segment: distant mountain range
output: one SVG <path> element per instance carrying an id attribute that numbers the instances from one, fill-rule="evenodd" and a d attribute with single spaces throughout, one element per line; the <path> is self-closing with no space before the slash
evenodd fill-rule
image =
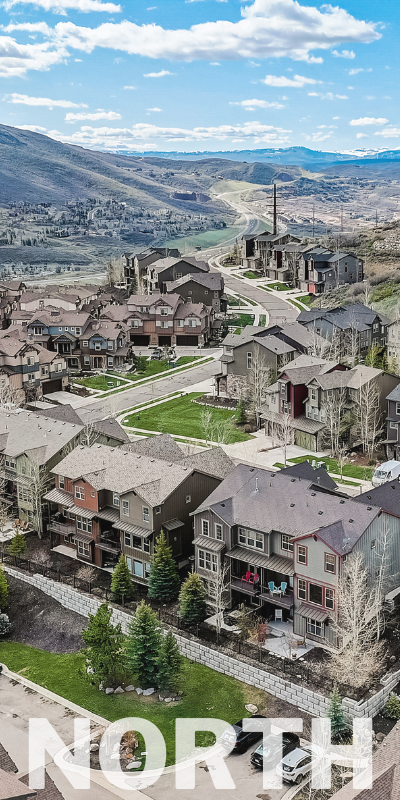
<path id="1" fill-rule="evenodd" d="M 328 152 L 318 151 L 299 146 L 280 149 L 265 149 L 225 151 L 171 152 L 149 151 L 142 152 L 130 151 L 117 151 L 120 155 L 150 158 L 154 157 L 184 161 L 191 161 L 207 159 L 224 159 L 237 162 L 283 164 L 293 166 L 311 167 L 320 166 L 332 166 L 346 162 L 362 161 L 385 162 L 400 161 L 400 150 L 383 150 L 363 149 L 344 152 Z"/>

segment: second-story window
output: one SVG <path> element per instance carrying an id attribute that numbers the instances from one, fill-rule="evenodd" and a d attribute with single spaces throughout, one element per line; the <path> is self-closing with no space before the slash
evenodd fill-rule
<path id="1" fill-rule="evenodd" d="M 328 554 L 325 554 L 325 571 L 335 575 L 336 571 L 336 561 L 335 556 L 332 556 Z"/>
<path id="2" fill-rule="evenodd" d="M 58 480 L 59 484 L 59 489 L 65 489 L 65 480 L 64 476 L 59 476 Z"/>
<path id="3" fill-rule="evenodd" d="M 202 535 L 207 536 L 209 536 L 209 521 L 204 519 L 202 521 Z"/>
<path id="4" fill-rule="evenodd" d="M 76 486 L 75 489 L 75 497 L 76 499 L 85 500 L 85 491 L 83 488 L 83 487 Z"/>
<path id="5" fill-rule="evenodd" d="M 329 609 L 333 610 L 334 608 L 334 590 L 326 588 L 325 591 L 325 605 L 327 609 Z"/>
<path id="6" fill-rule="evenodd" d="M 396 415 L 400 415 L 400 402 L 397 402 L 396 405 Z"/>
<path id="7" fill-rule="evenodd" d="M 114 492 L 113 495 L 113 506 L 118 507 L 119 507 L 120 503 L 120 499 L 118 494 Z"/>
<path id="8" fill-rule="evenodd" d="M 251 369 L 252 365 L 252 354 L 253 353 L 249 352 L 247 354 L 247 369 Z"/>
<path id="9" fill-rule="evenodd" d="M 309 602 L 321 606 L 323 605 L 323 590 L 321 586 L 315 584 L 309 583 Z"/>
<path id="10" fill-rule="evenodd" d="M 148 507 L 142 507 L 143 519 L 144 522 L 150 522 L 150 512 Z"/>
<path id="11" fill-rule="evenodd" d="M 223 536 L 222 533 L 222 525 L 218 523 L 216 523 L 215 526 L 215 538 L 220 541 L 222 541 Z"/>
<path id="12" fill-rule="evenodd" d="M 123 500 L 122 503 L 122 514 L 125 516 L 129 516 L 129 501 L 127 500 Z"/>
<path id="13" fill-rule="evenodd" d="M 257 533 L 251 530 L 243 528 L 239 528 L 239 543 L 249 547 L 251 547 L 263 550 L 264 548 L 264 538 L 263 534 Z"/>
<path id="14" fill-rule="evenodd" d="M 298 546 L 297 555 L 297 559 L 298 563 L 303 564 L 307 564 L 307 552 L 308 548 L 304 546 Z"/>
<path id="15" fill-rule="evenodd" d="M 292 553 L 293 551 L 293 542 L 290 536 L 283 534 L 282 536 L 281 543 L 281 549 Z"/>
<path id="16" fill-rule="evenodd" d="M 305 580 L 299 578 L 298 583 L 298 598 L 301 600 L 307 600 L 307 584 Z"/>

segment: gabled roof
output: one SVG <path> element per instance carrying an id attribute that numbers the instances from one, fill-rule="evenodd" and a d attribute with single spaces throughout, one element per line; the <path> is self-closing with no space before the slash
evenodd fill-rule
<path id="1" fill-rule="evenodd" d="M 367 505 L 378 505 L 387 513 L 400 518 L 400 483 L 398 479 L 395 479 L 380 486 L 370 490 L 356 497 L 355 500 L 359 503 Z"/>
<path id="2" fill-rule="evenodd" d="M 23 783 L 13 774 L 0 769 L 0 800 L 24 800 L 25 798 L 36 797 L 36 791 L 32 790 L 28 786 Z"/>
<path id="3" fill-rule="evenodd" d="M 331 478 L 326 469 L 321 468 L 315 469 L 312 466 L 309 461 L 305 461 L 280 470 L 281 473 L 295 477 L 302 478 L 322 487 L 329 490 L 336 491 L 338 487 L 334 480 Z"/>
<path id="4" fill-rule="evenodd" d="M 130 443 L 130 451 L 150 457 L 161 459 L 170 462 L 182 461 L 184 455 L 183 451 L 170 434 L 162 434 L 158 436 L 146 438 L 142 437 L 136 441 Z"/>
<path id="5" fill-rule="evenodd" d="M 400 381 L 399 383 L 386 398 L 389 401 L 400 401 Z"/>
<path id="6" fill-rule="evenodd" d="M 215 291 L 223 289 L 224 283 L 221 273 L 213 273 L 195 273 L 186 275 L 181 278 L 174 281 L 168 281 L 165 285 L 168 293 L 172 292 L 187 284 L 192 282 Z"/>
<path id="7" fill-rule="evenodd" d="M 77 436 L 83 429 L 83 423 L 77 424 L 53 419 L 35 412 L 23 411 L 19 413 L 8 413 L 0 412 L 0 451 L 13 457 L 17 457 L 25 453 L 40 465 L 44 465 L 66 445 Z"/>

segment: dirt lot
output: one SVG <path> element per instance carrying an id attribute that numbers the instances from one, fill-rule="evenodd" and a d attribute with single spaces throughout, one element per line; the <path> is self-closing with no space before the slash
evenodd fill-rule
<path id="1" fill-rule="evenodd" d="M 62 607 L 58 602 L 44 594 L 35 588 L 8 575 L 7 578 L 9 586 L 9 606 L 8 613 L 13 626 L 9 639 L 50 652 L 63 653 L 70 653 L 79 651 L 83 645 L 81 634 L 82 629 L 88 624 L 85 618 Z"/>

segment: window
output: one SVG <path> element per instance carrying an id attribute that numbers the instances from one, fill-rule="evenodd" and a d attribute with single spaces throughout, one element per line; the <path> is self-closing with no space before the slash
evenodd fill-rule
<path id="1" fill-rule="evenodd" d="M 122 503 L 122 514 L 125 516 L 129 516 L 129 501 L 127 500 L 123 500 Z"/>
<path id="2" fill-rule="evenodd" d="M 95 351 L 100 351 L 101 349 L 101 344 L 100 342 L 96 342 L 95 341 L 94 346 Z"/>
<path id="3" fill-rule="evenodd" d="M 42 327 L 40 327 L 34 326 L 34 335 L 41 335 L 42 333 Z"/>
<path id="4" fill-rule="evenodd" d="M 29 366 L 33 366 L 34 364 L 34 358 L 32 357 L 28 357 L 27 360 L 27 365 Z"/>
<path id="5" fill-rule="evenodd" d="M 84 347 L 88 347 L 88 340 L 83 340 L 82 345 Z"/>
<path id="6" fill-rule="evenodd" d="M 197 326 L 198 322 L 197 319 L 190 319 L 189 322 L 189 327 L 193 328 Z"/>
<path id="7" fill-rule="evenodd" d="M 293 543 L 291 537 L 283 533 L 282 537 L 281 546 L 282 550 L 288 551 L 289 552 L 293 552 Z"/>
<path id="8" fill-rule="evenodd" d="M 398 426 L 398 423 L 394 422 L 390 422 L 390 426 L 389 426 L 391 430 L 397 430 Z"/>
<path id="9" fill-rule="evenodd" d="M 42 376 L 45 376 L 49 374 L 49 367 L 47 366 L 42 366 L 41 368 L 41 372 Z"/>
<path id="10" fill-rule="evenodd" d="M 208 289 L 205 289 L 205 293 L 204 291 L 205 295 L 208 295 Z"/>
<path id="11" fill-rule="evenodd" d="M 141 321 L 138 319 L 133 319 L 131 322 L 131 326 L 137 328 L 141 325 Z"/>
<path id="12" fill-rule="evenodd" d="M 84 542 L 78 541 L 77 544 L 77 549 L 78 555 L 87 558 L 90 556 L 90 545 L 88 542 Z"/>
<path id="13" fill-rule="evenodd" d="M 243 528 L 239 528 L 239 543 L 244 545 L 262 550 L 264 549 L 264 538 L 263 534 L 255 532 L 251 530 Z"/>
<path id="14" fill-rule="evenodd" d="M 400 402 L 397 402 L 396 405 L 396 415 L 400 415 Z"/>
<path id="15" fill-rule="evenodd" d="M 132 558 L 128 557 L 126 557 L 126 561 L 128 568 L 129 572 L 133 573 L 132 572 Z"/>
<path id="16" fill-rule="evenodd" d="M 85 491 L 83 487 L 76 486 L 75 489 L 75 497 L 76 499 L 85 500 Z"/>
<path id="17" fill-rule="evenodd" d="M 113 359 L 112 357 L 108 357 L 108 366 L 113 366 Z"/>
<path id="18" fill-rule="evenodd" d="M 218 572 L 218 558 L 215 554 L 211 554 L 209 551 L 199 550 L 199 566 L 204 569 L 214 572 Z"/>
<path id="19" fill-rule="evenodd" d="M 335 556 L 332 556 L 328 554 L 325 554 L 325 571 L 335 575 L 336 571 L 336 560 Z"/>
<path id="20" fill-rule="evenodd" d="M 182 273 L 176 273 L 176 280 L 180 279 L 181 277 L 182 279 Z"/>
<path id="21" fill-rule="evenodd" d="M 191 495 L 187 495 L 186 498 L 186 504 L 192 503 L 191 502 Z"/>
<path id="22" fill-rule="evenodd" d="M 307 556 L 308 548 L 304 546 L 298 546 L 297 555 L 297 559 L 298 563 L 303 564 L 307 564 Z"/>
<path id="23" fill-rule="evenodd" d="M 131 541 L 131 547 L 135 548 L 136 549 L 142 549 L 142 542 L 141 538 L 133 535 Z"/>
<path id="24" fill-rule="evenodd" d="M 90 357 L 88 356 L 84 356 L 84 363 L 85 365 L 89 365 L 90 367 Z"/>
<path id="25" fill-rule="evenodd" d="M 130 533 L 126 532 L 124 534 L 124 542 L 125 546 L 130 547 L 131 547 L 131 537 Z"/>
<path id="26" fill-rule="evenodd" d="M 5 465 L 11 469 L 15 469 L 16 468 L 16 464 L 15 460 L 12 459 L 7 456 L 6 455 L 5 461 Z"/>
<path id="27" fill-rule="evenodd" d="M 203 518 L 202 523 L 202 535 L 207 536 L 209 536 L 209 524 L 208 520 L 204 520 Z"/>
<path id="28" fill-rule="evenodd" d="M 77 529 L 85 532 L 92 533 L 92 522 L 86 518 L 77 515 L 76 520 Z"/>
<path id="29" fill-rule="evenodd" d="M 28 373 L 28 382 L 34 382 L 35 380 L 35 374 L 33 373 Z"/>
<path id="30" fill-rule="evenodd" d="M 185 320 L 181 319 L 177 321 L 178 327 L 184 327 L 184 321 Z"/>
<path id="31" fill-rule="evenodd" d="M 65 480 L 64 476 L 59 476 L 58 480 L 59 488 L 60 489 L 64 489 L 65 487 Z"/>
<path id="32" fill-rule="evenodd" d="M 23 502 L 30 503 L 32 500 L 31 494 L 27 489 L 26 487 L 22 486 L 18 486 L 18 490 L 17 492 L 18 496 L 18 500 Z"/>
<path id="33" fill-rule="evenodd" d="M 80 335 L 82 332 L 82 331 L 81 327 L 76 327 L 75 330 L 76 335 Z"/>
<path id="34" fill-rule="evenodd" d="M 144 552 L 149 553 L 150 553 L 150 542 L 147 540 L 143 540 L 143 548 Z"/>
<path id="35" fill-rule="evenodd" d="M 325 605 L 327 609 L 329 609 L 333 610 L 334 608 L 334 590 L 326 588 L 325 593 Z"/>
<path id="36" fill-rule="evenodd" d="M 160 311 L 161 316 L 167 316 L 168 314 L 168 308 L 164 307 L 162 307 L 161 306 Z"/>
<path id="37" fill-rule="evenodd" d="M 154 512 L 155 510 L 155 514 L 160 514 L 161 512 L 161 506 L 157 506 L 156 508 L 155 506 Z"/>
<path id="38" fill-rule="evenodd" d="M 306 600 L 307 598 L 307 584 L 305 580 L 299 578 L 298 583 L 298 598 L 301 600 Z"/>
<path id="39" fill-rule="evenodd" d="M 133 565 L 134 569 L 133 570 L 135 576 L 143 578 L 143 563 L 138 561 L 134 560 Z"/>
<path id="40" fill-rule="evenodd" d="M 376 539 L 373 539 L 371 542 L 371 549 L 375 549 L 376 547 Z"/>
<path id="41" fill-rule="evenodd" d="M 96 495 L 95 491 L 91 491 L 90 494 L 91 498 L 95 498 L 96 496 Z"/>
<path id="42" fill-rule="evenodd" d="M 142 507 L 143 519 L 144 522 L 150 522 L 150 512 L 148 507 Z"/>
<path id="43" fill-rule="evenodd" d="M 323 635 L 323 627 L 321 623 L 311 619 L 307 618 L 307 633 L 320 637 L 324 636 Z"/>
<path id="44" fill-rule="evenodd" d="M 322 606 L 323 604 L 323 590 L 321 586 L 309 583 L 309 602 Z"/>
<path id="45" fill-rule="evenodd" d="M 108 350 L 113 350 L 113 342 L 108 340 L 107 345 Z"/>
<path id="46" fill-rule="evenodd" d="M 169 326 L 169 322 L 168 320 L 166 321 L 161 321 L 161 323 L 160 327 L 163 329 L 167 329 Z"/>
<path id="47" fill-rule="evenodd" d="M 223 536 L 222 535 L 222 525 L 217 523 L 215 525 L 215 538 L 220 541 L 222 541 Z"/>
<path id="48" fill-rule="evenodd" d="M 249 352 L 247 354 L 247 369 L 251 369 L 252 365 L 252 354 L 253 353 Z"/>
<path id="49" fill-rule="evenodd" d="M 311 398 L 312 400 L 316 400 L 316 391 L 315 389 L 311 389 Z"/>

